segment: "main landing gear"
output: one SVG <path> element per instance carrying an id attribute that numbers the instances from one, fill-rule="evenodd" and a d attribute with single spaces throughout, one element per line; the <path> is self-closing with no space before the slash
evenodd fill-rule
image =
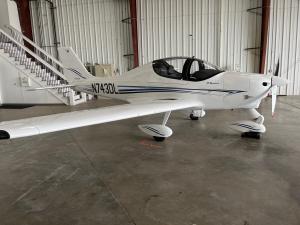
<path id="1" fill-rule="evenodd" d="M 198 116 L 194 116 L 194 114 L 192 112 L 190 115 L 190 119 L 193 120 L 199 120 L 199 117 Z"/>
<path id="2" fill-rule="evenodd" d="M 153 136 L 154 140 L 158 142 L 163 142 L 165 139 L 165 137 L 163 137 Z"/>
<path id="3" fill-rule="evenodd" d="M 202 109 L 198 110 L 192 110 L 192 111 L 189 117 L 190 117 L 191 120 L 200 120 L 198 119 L 204 117 L 206 113 L 204 113 L 206 112 Z"/>
<path id="4" fill-rule="evenodd" d="M 139 125 L 138 127 L 145 133 L 153 137 L 155 141 L 160 142 L 164 141 L 165 139 L 166 138 L 171 136 L 173 132 L 171 128 L 167 127 L 166 124 L 168 120 L 171 113 L 171 111 L 169 111 L 165 113 L 163 121 L 161 125 L 159 124 L 151 124 Z"/>
<path id="5" fill-rule="evenodd" d="M 247 138 L 260 139 L 261 135 L 261 133 L 257 132 L 245 132 L 241 134 L 242 139 L 243 138 Z"/>
<path id="6" fill-rule="evenodd" d="M 266 129 L 263 123 L 264 121 L 264 117 L 254 109 L 250 109 L 249 111 L 250 115 L 253 119 L 248 121 L 249 120 L 238 121 L 230 125 L 231 128 L 237 131 L 241 132 L 241 137 L 245 138 L 249 138 L 260 139 L 262 133 L 265 133 Z"/>

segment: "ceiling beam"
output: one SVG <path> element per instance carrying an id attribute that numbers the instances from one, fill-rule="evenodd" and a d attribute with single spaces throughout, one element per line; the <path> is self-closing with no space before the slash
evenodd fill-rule
<path id="1" fill-rule="evenodd" d="M 29 1 L 31 0 L 18 0 L 16 1 L 18 9 L 19 17 L 22 33 L 28 38 L 32 40 L 33 40 L 33 35 L 31 23 L 30 6 Z"/>
<path id="2" fill-rule="evenodd" d="M 138 41 L 137 24 L 137 15 L 136 0 L 130 0 L 130 10 L 131 26 L 132 40 L 134 59 L 134 67 L 138 67 L 139 65 L 138 45 Z"/>
<path id="3" fill-rule="evenodd" d="M 260 66 L 259 71 L 260 73 L 264 73 L 265 72 L 265 68 L 267 51 L 268 33 L 269 26 L 270 8 L 270 1 L 272 0 L 262 0 L 262 17 L 261 36 L 261 43 L 260 62 Z"/>

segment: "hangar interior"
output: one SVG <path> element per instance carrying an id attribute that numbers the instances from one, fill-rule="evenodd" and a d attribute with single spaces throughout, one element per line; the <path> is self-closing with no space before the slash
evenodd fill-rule
<path id="1" fill-rule="evenodd" d="M 11 140 L 1 140 L 0 213 L 0 224 L 95 224 L 177 225 L 228 224 L 252 225 L 257 224 L 300 224 L 300 218 L 299 114 L 300 104 L 300 0 L 92 0 L 1 0 L 0 7 L 0 122 L 66 112 L 70 112 L 109 106 L 115 106 L 124 102 L 100 97 L 73 89 L 68 83 L 59 50 L 62 46 L 71 47 L 89 72 L 96 77 L 105 78 L 123 77 L 129 72 L 162 58 L 185 56 L 203 60 L 216 65 L 220 72 L 229 71 L 244 73 L 275 74 L 277 64 L 279 77 L 287 80 L 288 84 L 275 89 L 278 93 L 275 117 L 271 116 L 272 98 L 263 99 L 258 111 L 263 114 L 267 132 L 259 139 L 244 139 L 228 128 L 228 122 L 246 117 L 243 110 L 209 110 L 204 117 L 196 121 L 188 119 L 190 111 L 181 110 L 172 114 L 167 124 L 174 129 L 173 135 L 164 142 L 156 142 L 139 132 L 137 125 L 151 121 L 161 123 L 164 117 L 159 114 Z"/>

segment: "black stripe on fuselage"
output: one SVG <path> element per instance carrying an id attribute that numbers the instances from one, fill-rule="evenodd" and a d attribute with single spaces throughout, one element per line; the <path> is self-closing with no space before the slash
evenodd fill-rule
<path id="1" fill-rule="evenodd" d="M 196 93 L 208 91 L 209 92 L 221 92 L 231 94 L 235 94 L 244 92 L 246 91 L 236 90 L 216 89 L 196 89 L 186 88 L 166 87 L 161 87 L 141 86 L 118 86 L 119 93 L 122 94 L 140 93 L 159 92 L 170 92 L 189 93 Z"/>

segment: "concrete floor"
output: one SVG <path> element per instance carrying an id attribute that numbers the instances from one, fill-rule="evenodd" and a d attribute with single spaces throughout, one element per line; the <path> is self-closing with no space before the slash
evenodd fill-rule
<path id="1" fill-rule="evenodd" d="M 120 224 L 153 225 L 277 225 L 287 224 L 292 225 L 300 224 L 300 97 L 280 97 L 278 101 L 277 114 L 273 120 L 270 115 L 270 98 L 263 102 L 261 109 L 266 118 L 267 133 L 259 140 L 241 139 L 238 134 L 228 128 L 226 124 L 244 117 L 243 111 L 207 111 L 207 116 L 199 121 L 191 121 L 187 119 L 187 112 L 174 112 L 168 124 L 174 131 L 174 135 L 163 143 L 157 143 L 139 131 L 137 124 L 162 121 L 162 115 L 157 115 L 26 138 L 0 142 L 0 225 L 28 224 L 83 225 L 97 224 L 110 225 Z M 23 118 L 35 115 L 43 115 L 71 110 L 65 106 L 38 106 L 21 110 L 11 109 L 0 109 L 0 120 Z M 116 104 L 120 102 L 109 100 L 103 100 L 82 105 L 75 106 L 72 110 Z"/>

